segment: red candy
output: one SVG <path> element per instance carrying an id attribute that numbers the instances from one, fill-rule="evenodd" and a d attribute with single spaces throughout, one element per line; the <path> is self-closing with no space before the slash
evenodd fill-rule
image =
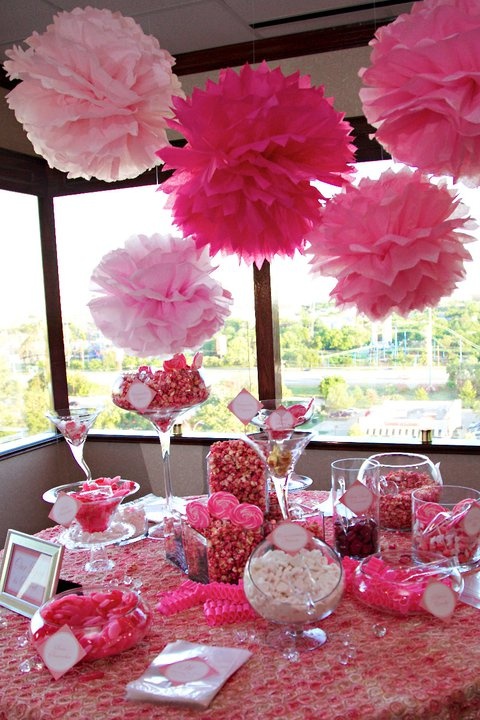
<path id="1" fill-rule="evenodd" d="M 214 518 L 221 519 L 230 518 L 233 510 L 239 503 L 239 501 L 232 493 L 220 491 L 214 493 L 208 498 L 207 507 L 208 511 Z"/>
<path id="2" fill-rule="evenodd" d="M 87 653 L 85 659 L 97 659 L 117 654 L 134 646 L 145 636 L 150 624 L 150 612 L 136 592 L 117 589 L 93 590 L 79 589 L 56 596 L 37 611 L 32 619 L 30 632 L 33 644 L 37 646 L 64 625 L 68 626 Z"/>

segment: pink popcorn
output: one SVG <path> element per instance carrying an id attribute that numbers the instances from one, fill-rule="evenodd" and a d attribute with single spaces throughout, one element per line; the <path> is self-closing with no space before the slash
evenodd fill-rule
<path id="1" fill-rule="evenodd" d="M 141 366 L 136 372 L 124 373 L 119 379 L 112 392 L 112 401 L 120 408 L 141 413 L 165 412 L 187 408 L 203 403 L 209 396 L 209 390 L 198 369 L 201 364 L 201 356 L 195 356 L 191 367 L 187 365 L 184 355 L 177 355 L 163 363 L 163 369 L 155 371 L 147 366 Z"/>
<path id="2" fill-rule="evenodd" d="M 387 487 L 393 486 L 398 490 L 391 494 L 380 494 L 380 524 L 383 528 L 395 530 L 411 530 L 412 525 L 411 498 L 413 491 L 421 487 L 432 487 L 432 492 L 437 485 L 428 473 L 400 469 L 389 472 L 385 477 L 385 483 Z"/>
<path id="3" fill-rule="evenodd" d="M 208 484 L 210 493 L 221 491 L 226 491 L 233 494 L 241 503 L 245 502 L 256 505 L 265 512 L 267 505 L 267 484 L 265 466 L 257 452 L 244 441 L 240 439 L 220 441 L 212 443 L 208 457 Z"/>

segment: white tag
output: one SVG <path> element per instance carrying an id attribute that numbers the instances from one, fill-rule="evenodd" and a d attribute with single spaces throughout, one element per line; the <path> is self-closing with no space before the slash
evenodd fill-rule
<path id="1" fill-rule="evenodd" d="M 340 502 L 357 515 L 366 513 L 369 510 L 373 503 L 374 495 L 369 488 L 358 480 L 356 480 L 340 498 Z"/>
<path id="2" fill-rule="evenodd" d="M 48 516 L 53 521 L 66 527 L 70 525 L 75 518 L 79 508 L 80 504 L 77 499 L 66 493 L 60 492 Z"/>
<path id="3" fill-rule="evenodd" d="M 297 523 L 283 522 L 271 533 L 271 539 L 274 545 L 279 549 L 289 554 L 293 554 L 306 547 L 311 537 L 309 532 L 303 527 Z"/>
<path id="4" fill-rule="evenodd" d="M 131 406 L 138 410 L 145 410 L 150 404 L 155 395 L 154 391 L 143 383 L 137 380 L 131 384 L 127 393 L 127 399 Z"/>
<path id="5" fill-rule="evenodd" d="M 421 604 L 426 610 L 435 616 L 443 620 L 447 619 L 453 614 L 456 604 L 456 595 L 450 587 L 439 581 L 432 581 L 427 586 L 423 594 Z"/>
<path id="6" fill-rule="evenodd" d="M 229 403 L 228 408 L 244 425 L 247 425 L 263 406 L 250 392 L 243 388 L 238 395 Z"/>
<path id="7" fill-rule="evenodd" d="M 57 679 L 63 675 L 76 664 L 86 655 L 86 651 L 81 645 L 69 627 L 65 624 L 56 632 L 48 637 L 37 649 L 45 664 L 55 679 Z"/>

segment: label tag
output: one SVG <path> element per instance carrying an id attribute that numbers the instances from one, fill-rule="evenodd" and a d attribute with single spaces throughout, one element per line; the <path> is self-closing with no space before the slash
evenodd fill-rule
<path id="1" fill-rule="evenodd" d="M 85 649 L 81 645 L 73 633 L 68 625 L 64 625 L 56 632 L 48 637 L 37 649 L 43 661 L 55 680 L 58 679 L 76 664 L 87 654 Z"/>
<path id="2" fill-rule="evenodd" d="M 197 657 L 172 663 L 167 665 L 159 666 L 158 671 L 174 685 L 181 685 L 196 682 L 219 675 L 218 671 L 201 657 Z"/>
<path id="3" fill-rule="evenodd" d="M 149 387 L 137 379 L 130 386 L 127 393 L 127 399 L 131 406 L 139 410 L 145 410 L 150 405 L 156 393 Z"/>
<path id="4" fill-rule="evenodd" d="M 339 499 L 341 503 L 357 515 L 366 513 L 371 507 L 374 501 L 374 494 L 369 488 L 357 479 Z"/>
<path id="5" fill-rule="evenodd" d="M 429 612 L 440 619 L 445 620 L 449 619 L 455 610 L 456 602 L 456 595 L 450 587 L 439 581 L 431 581 L 426 587 L 422 597 L 421 605 Z"/>
<path id="6" fill-rule="evenodd" d="M 308 545 L 311 535 L 304 527 L 296 523 L 287 522 L 281 522 L 270 535 L 270 539 L 277 548 L 289 554 L 294 554 Z"/>
<path id="7" fill-rule="evenodd" d="M 57 497 L 55 502 L 48 516 L 52 520 L 57 523 L 67 527 L 72 523 L 75 518 L 79 508 L 80 504 L 78 500 L 64 492 L 60 492 Z"/>
<path id="8" fill-rule="evenodd" d="M 264 405 L 259 401 L 246 389 L 242 389 L 236 397 L 228 404 L 228 409 L 246 426 Z"/>
<path id="9" fill-rule="evenodd" d="M 467 535 L 471 537 L 480 534 L 480 507 L 475 502 L 468 510 L 465 515 L 463 519 L 463 527 Z"/>

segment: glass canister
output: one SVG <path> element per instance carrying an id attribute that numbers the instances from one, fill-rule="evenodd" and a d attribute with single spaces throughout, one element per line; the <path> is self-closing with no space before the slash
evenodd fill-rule
<path id="1" fill-rule="evenodd" d="M 385 530 L 412 531 L 412 492 L 419 488 L 443 485 L 438 465 L 434 465 L 428 457 L 421 454 L 395 452 L 371 455 L 370 459 L 378 462 L 380 466 L 379 479 L 380 501 L 380 527 Z"/>
<path id="2" fill-rule="evenodd" d="M 379 551 L 379 492 L 378 488 L 379 466 L 377 462 L 367 458 L 347 458 L 337 460 L 331 463 L 332 492 L 333 502 L 333 524 L 335 548 L 342 558 L 346 556 L 361 559 Z"/>
<path id="3" fill-rule="evenodd" d="M 108 586 L 83 586 L 56 595 L 38 609 L 31 619 L 30 630 L 31 642 L 35 648 L 43 644 L 45 640 L 66 625 L 70 628 L 85 652 L 85 660 L 94 660 L 116 655 L 137 645 L 146 635 L 151 623 L 151 612 L 140 594 L 134 590 Z"/>

